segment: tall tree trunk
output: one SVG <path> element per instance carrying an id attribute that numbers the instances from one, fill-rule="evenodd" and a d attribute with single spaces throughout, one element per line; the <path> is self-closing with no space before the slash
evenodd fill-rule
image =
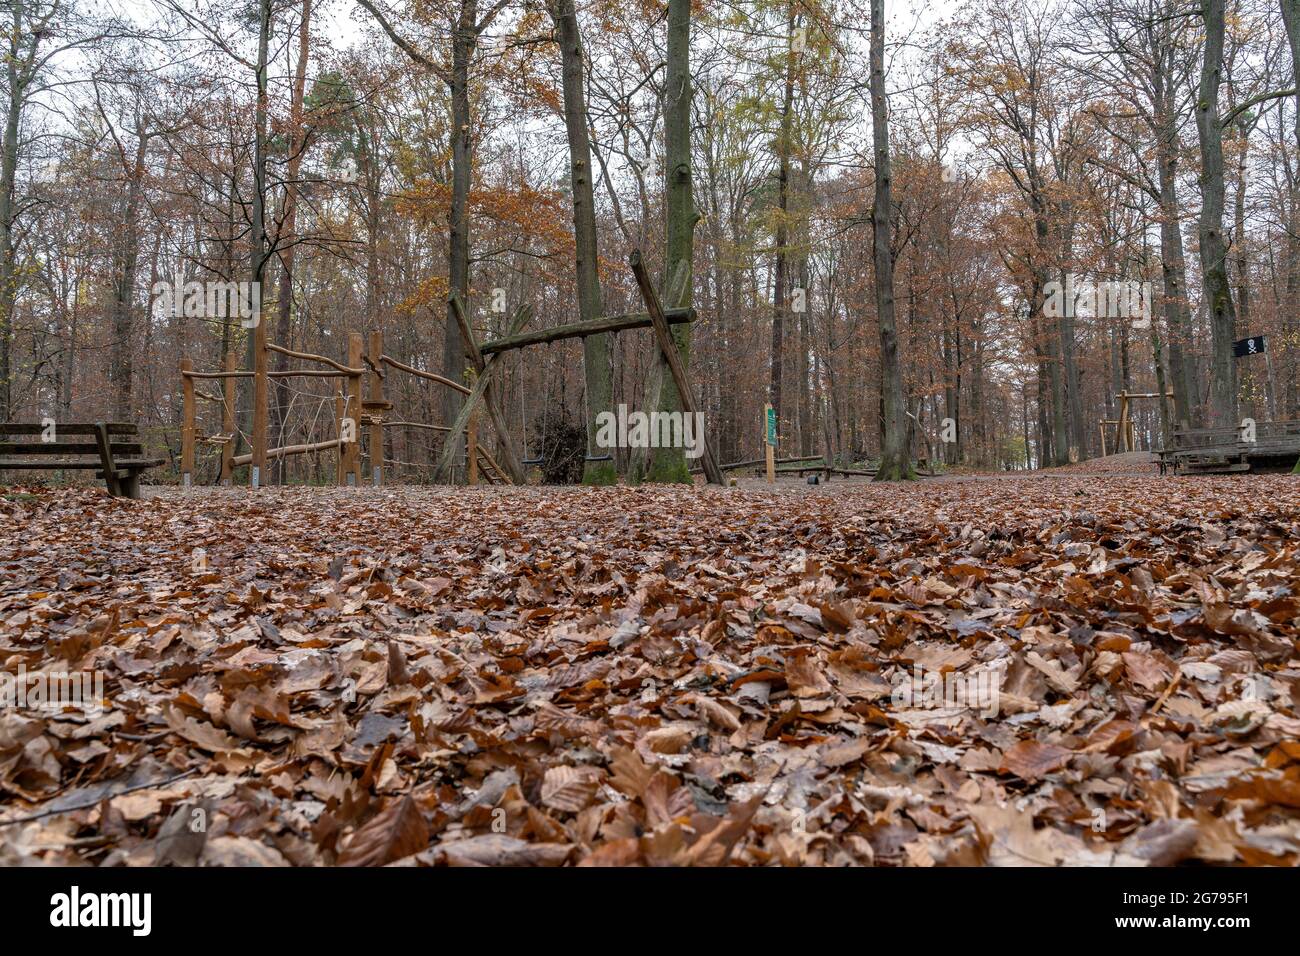
<path id="1" fill-rule="evenodd" d="M 1078 360 L 1077 326 L 1073 309 L 1066 309 L 1060 318 L 1060 337 L 1063 383 L 1066 400 L 1067 424 L 1067 459 L 1076 456 L 1080 459 L 1087 457 L 1087 445 L 1084 421 L 1081 371 Z M 1074 240 L 1073 203 L 1068 199 L 1060 203 L 1060 214 L 1065 221 L 1059 229 L 1061 261 L 1066 264 L 1074 261 Z"/>
<path id="2" fill-rule="evenodd" d="M 815 398 L 815 377 L 810 366 L 811 338 L 809 304 L 808 258 L 806 254 L 800 256 L 796 270 L 798 277 L 797 289 L 802 290 L 803 307 L 798 313 L 798 351 L 796 365 L 799 377 L 797 413 L 799 448 L 799 455 L 811 455 L 814 443 L 813 405 Z M 806 246 L 806 238 L 801 241 Z"/>
<path id="3" fill-rule="evenodd" d="M 74 269 L 72 283 L 72 305 L 68 318 L 66 342 L 61 364 L 61 384 L 58 408 L 60 418 L 70 421 L 73 404 L 73 384 L 76 366 L 76 353 L 79 322 L 80 296 L 80 275 Z"/>
<path id="4" fill-rule="evenodd" d="M 875 177 L 873 223 L 875 297 L 879 324 L 881 352 L 881 389 L 884 432 L 876 480 L 899 480 L 913 477 L 908 452 L 906 408 L 897 336 L 894 295 L 893 256 L 890 239 L 891 193 L 891 174 L 888 132 L 888 118 L 884 70 L 884 0 L 871 0 L 870 57 L 870 79 Z"/>
<path id="5" fill-rule="evenodd" d="M 778 417 L 778 443 L 781 429 L 784 351 L 784 320 L 787 309 L 788 227 L 793 106 L 796 58 L 794 47 L 794 35 L 796 20 L 795 4 L 787 3 L 787 59 L 779 134 L 777 142 L 778 178 L 778 205 L 775 229 L 775 255 L 773 305 L 770 352 L 771 361 L 769 399 Z"/>
<path id="6" fill-rule="evenodd" d="M 578 23 L 573 0 L 552 0 L 551 9 L 561 53 L 564 111 L 570 158 L 577 286 L 580 318 L 585 321 L 599 317 L 602 311 L 601 292 L 598 273 L 597 242 L 585 89 L 583 53 Z M 609 334 L 601 334 L 583 338 L 586 417 L 586 447 L 589 458 L 613 453 L 611 449 L 599 449 L 596 443 L 598 413 L 612 409 L 612 380 Z M 613 484 L 618 479 L 614 462 L 588 462 L 584 469 L 583 484 Z"/>
<path id="7" fill-rule="evenodd" d="M 1239 153 L 1234 193 L 1233 238 L 1234 253 L 1233 262 L 1236 273 L 1236 292 L 1237 326 L 1248 335 L 1251 329 L 1249 284 L 1249 260 L 1247 250 L 1246 217 L 1246 185 L 1250 130 L 1244 119 L 1238 119 L 1235 132 L 1240 138 L 1241 148 Z M 1270 404 L 1266 402 L 1262 409 L 1255 399 L 1255 382 L 1251 363 L 1245 362 L 1242 367 L 1239 392 L 1250 397 L 1250 414 L 1257 418 L 1269 419 Z"/>
<path id="8" fill-rule="evenodd" d="M 469 68 L 477 43 L 477 0 L 462 0 L 456 25 L 452 33 L 452 67 L 450 77 L 452 165 L 452 193 L 449 214 L 449 292 L 459 297 L 465 308 L 469 309 L 469 275 L 470 239 L 468 209 L 472 177 L 472 122 L 469 89 Z M 459 382 L 467 365 L 465 348 L 449 297 L 445 314 L 443 359 L 444 375 Z M 452 389 L 443 389 L 442 413 L 446 422 L 454 421 L 461 408 L 462 394 Z M 464 436 L 448 434 L 445 439 L 459 449 L 463 448 Z M 452 480 L 460 475 L 463 454 L 456 454 Z"/>
<path id="9" fill-rule="evenodd" d="M 1049 316 L 1045 307 L 1045 296 L 1048 272 L 1042 262 L 1048 248 L 1049 227 L 1046 216 L 1046 202 L 1043 197 L 1038 171 L 1031 168 L 1028 173 L 1031 183 L 1031 203 L 1034 209 L 1036 242 L 1034 272 L 1034 293 L 1031 299 L 1032 307 L 1039 311 L 1043 327 L 1043 367 L 1046 373 L 1046 383 L 1050 398 L 1048 411 L 1051 431 L 1051 464 L 1058 466 L 1068 464 L 1068 437 L 1067 433 L 1065 380 L 1061 358 L 1062 334 L 1060 326 L 1062 316 Z"/>
<path id="10" fill-rule="evenodd" d="M 1291 53 L 1293 86 L 1297 91 L 1293 106 L 1294 146 L 1298 160 L 1297 174 L 1290 176 L 1291 187 L 1288 199 L 1289 222 L 1287 257 L 1288 266 L 1286 283 L 1287 299 L 1283 309 L 1283 331 L 1287 341 L 1293 341 L 1297 324 L 1297 315 L 1300 310 L 1300 0 L 1281 0 L 1281 10 Z M 1300 378 L 1297 374 L 1296 362 L 1293 357 L 1289 363 L 1284 387 L 1285 399 L 1280 404 L 1285 410 L 1282 417 L 1288 418 L 1300 412 L 1300 391 L 1297 387 Z"/>
<path id="11" fill-rule="evenodd" d="M 1191 316 L 1186 283 L 1186 269 L 1177 190 L 1177 168 L 1179 148 L 1175 102 L 1178 95 L 1172 80 L 1174 48 L 1170 23 L 1166 20 L 1161 29 L 1161 41 L 1154 59 L 1151 79 L 1155 129 L 1155 145 L 1159 192 L 1159 218 L 1164 315 L 1168 334 L 1167 351 L 1170 381 L 1174 395 L 1174 420 L 1177 427 L 1189 427 L 1194 421 L 1193 383 L 1196 378 L 1190 355 Z"/>
<path id="12" fill-rule="evenodd" d="M 26 86 L 28 78 L 20 68 L 21 45 L 23 41 L 22 4 L 11 4 L 12 20 L 10 25 L 6 63 L 8 98 L 3 139 L 0 149 L 0 420 L 9 420 L 13 414 L 12 395 L 13 370 L 12 365 L 13 318 L 16 296 L 15 241 L 14 237 L 15 211 L 14 207 L 21 113 L 27 93 Z"/>
<path id="13" fill-rule="evenodd" d="M 690 66 L 691 0 L 668 0 L 667 51 L 664 104 L 665 174 L 665 290 L 682 269 L 687 276 L 681 299 L 668 305 L 687 308 L 692 304 L 694 231 L 699 216 L 694 202 L 690 134 L 692 95 Z M 650 450 L 647 479 L 656 482 L 691 482 L 684 448 L 661 448 Z M 655 350 L 659 399 L 655 406 L 660 411 L 681 412 L 682 401 L 662 354 Z M 689 323 L 672 326 L 672 336 L 685 366 L 689 363 L 691 339 Z"/>
<path id="14" fill-rule="evenodd" d="M 267 70 L 272 10 L 271 0 L 259 0 L 259 34 L 256 67 L 257 100 L 255 112 L 253 187 L 251 225 L 250 279 L 259 289 L 264 275 L 266 259 L 265 208 L 266 178 L 266 146 L 268 122 L 268 83 Z M 255 384 L 252 379 L 241 379 L 245 387 L 241 389 L 242 397 L 241 419 L 245 434 L 251 438 L 255 430 Z M 248 331 L 246 346 L 246 370 L 256 369 L 260 326 L 262 319 L 258 316 L 258 326 Z M 267 475 L 261 474 L 258 482 L 265 482 Z"/>
<path id="15" fill-rule="evenodd" d="M 298 194 L 297 183 L 305 146 L 302 116 L 309 48 L 312 0 L 302 0 L 302 14 L 290 110 L 290 140 L 284 201 L 283 240 L 279 257 L 281 266 L 277 298 L 276 343 L 291 348 L 292 285 L 296 243 L 296 217 Z M 275 380 L 275 405 L 268 444 L 276 448 L 285 444 L 285 416 L 290 396 L 288 381 L 282 378 Z M 283 483 L 288 472 L 288 457 L 282 457 L 275 462 L 275 482 Z M 276 352 L 275 367 L 279 371 L 288 370 L 288 356 Z"/>
<path id="16" fill-rule="evenodd" d="M 133 325 L 134 294 L 139 254 L 139 231 L 138 216 L 148 141 L 145 123 L 142 117 L 137 123 L 137 152 L 128 166 L 123 155 L 124 169 L 127 175 L 127 189 L 120 238 L 121 257 L 116 278 L 111 313 L 112 340 L 111 344 L 109 378 L 113 385 L 113 412 L 118 421 L 134 420 L 132 403 L 133 361 L 134 351 L 131 340 Z"/>
<path id="17" fill-rule="evenodd" d="M 1210 420 L 1213 427 L 1236 425 L 1237 409 L 1236 375 L 1232 350 L 1236 319 L 1227 263 L 1227 247 L 1222 229 L 1225 195 L 1221 128 L 1219 114 L 1219 95 L 1225 31 L 1225 0 L 1204 0 L 1202 14 L 1205 30 L 1204 57 L 1195 112 L 1200 146 L 1202 207 L 1199 230 L 1203 293 L 1211 328 L 1210 363 Z"/>
<path id="18" fill-rule="evenodd" d="M 944 417 L 952 421 L 953 441 L 944 441 L 943 462 L 950 467 L 958 464 L 960 428 L 959 421 L 959 404 L 960 372 L 958 362 L 959 339 L 960 331 L 958 317 L 945 315 L 942 319 L 941 342 L 941 354 L 943 365 L 943 393 Z"/>

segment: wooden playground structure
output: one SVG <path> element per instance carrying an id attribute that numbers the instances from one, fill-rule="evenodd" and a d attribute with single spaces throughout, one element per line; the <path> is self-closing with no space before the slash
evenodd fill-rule
<path id="1" fill-rule="evenodd" d="M 1182 427 L 1174 429 L 1166 447 L 1153 449 L 1162 474 L 1171 472 L 1178 475 L 1262 471 L 1291 471 L 1300 455 L 1300 421 L 1267 421 L 1258 423 L 1246 418 L 1241 424 L 1222 427 L 1200 428 Z M 1134 393 L 1123 391 L 1118 394 L 1118 418 L 1099 420 L 1102 456 L 1138 450 L 1130 404 L 1132 400 L 1159 398 L 1159 393 Z M 1115 442 L 1107 449 L 1107 425 L 1115 428 Z M 1173 391 L 1166 391 L 1166 399 L 1173 399 Z"/>
<path id="2" fill-rule="evenodd" d="M 373 329 L 366 338 L 360 333 L 349 334 L 347 365 L 325 356 L 292 350 L 267 342 L 264 350 L 325 367 L 271 371 L 261 361 L 253 371 L 240 369 L 236 352 L 227 353 L 222 371 L 194 371 L 191 359 L 181 361 L 182 389 L 181 476 L 184 487 L 193 485 L 197 444 L 208 444 L 220 447 L 219 483 L 231 485 L 235 468 L 250 465 L 250 486 L 262 485 L 267 462 L 291 456 L 337 449 L 336 484 L 360 486 L 366 473 L 375 486 L 383 484 L 384 428 L 410 427 L 446 433 L 451 430 L 442 426 L 389 418 L 393 403 L 384 397 L 385 368 L 394 369 L 468 394 L 471 389 L 436 374 L 415 368 L 384 354 L 382 332 Z M 266 448 L 267 399 L 270 379 L 295 377 L 327 378 L 340 380 L 334 396 L 334 437 L 325 440 Z M 477 485 L 481 474 L 490 483 L 513 483 L 517 479 L 477 441 L 478 419 L 474 418 L 465 430 L 466 470 L 469 482 Z M 236 455 L 236 386 L 241 377 L 254 380 L 254 423 L 252 451 Z M 221 405 L 221 429 L 214 435 L 198 435 L 197 422 L 198 400 Z M 224 383 L 220 395 L 203 391 L 195 384 L 207 380 L 217 380 Z M 363 428 L 369 439 L 369 467 L 363 471 Z M 363 378 L 368 382 L 363 395 Z"/>
<path id="3" fill-rule="evenodd" d="M 669 326 L 695 320 L 693 308 L 664 310 L 638 252 L 634 251 L 628 260 L 648 311 L 601 317 L 541 330 L 524 331 L 533 313 L 530 305 L 515 309 L 504 337 L 479 344 L 459 297 L 453 294 L 449 299 L 465 348 L 468 386 L 386 355 L 381 330 L 349 333 L 346 362 L 268 342 L 264 321 L 252 327 L 253 369 L 240 369 L 237 352 L 227 352 L 222 370 L 197 371 L 188 357 L 181 360 L 182 396 L 181 482 L 186 489 L 193 486 L 198 443 L 220 447 L 219 483 L 230 485 L 236 467 L 249 466 L 249 486 L 255 489 L 265 483 L 267 462 L 298 455 L 337 449 L 336 481 L 339 486 L 360 486 L 367 472 L 374 487 L 384 484 L 384 429 L 403 427 L 443 433 L 443 449 L 433 471 L 434 482 L 446 482 L 457 460 L 459 444 L 453 436 L 465 435 L 463 466 L 468 483 L 519 484 L 525 480 L 524 464 L 513 447 L 496 382 L 507 352 L 540 344 L 627 329 L 651 327 L 687 413 L 699 410 L 692 387 Z M 299 377 L 338 379 L 334 402 L 334 438 L 268 448 L 270 380 Z M 466 396 L 454 421 L 447 426 L 390 418 L 395 404 L 385 396 L 386 373 L 399 372 L 448 387 Z M 251 451 L 236 455 L 240 437 L 237 420 L 237 384 L 239 379 L 253 379 Z M 198 435 L 198 400 L 221 405 L 221 429 L 213 435 Z M 499 461 L 479 443 L 481 409 L 497 435 Z M 703 466 L 707 479 L 717 485 L 725 482 L 708 440 L 704 442 Z M 319 367 L 270 370 L 269 357 L 274 353 Z M 222 381 L 221 394 L 202 391 L 196 383 Z M 363 472 L 362 428 L 368 436 L 369 468 Z"/>
<path id="4" fill-rule="evenodd" d="M 1300 421 L 1272 421 L 1215 428 L 1183 429 L 1175 431 L 1173 446 L 1157 451 L 1161 472 L 1180 475 L 1214 473 L 1264 472 L 1291 472 L 1300 456 Z"/>
<path id="5" fill-rule="evenodd" d="M 1102 457 L 1112 454 L 1118 454 L 1137 450 L 1135 424 L 1132 414 L 1131 402 L 1136 399 L 1156 399 L 1160 397 L 1159 392 L 1134 393 L 1122 390 L 1116 397 L 1118 404 L 1118 419 L 1100 419 L 1099 424 Z M 1115 439 L 1108 451 L 1107 434 L 1107 426 L 1112 426 L 1115 430 Z M 1173 390 L 1167 390 L 1165 398 L 1172 399 L 1174 395 Z"/>

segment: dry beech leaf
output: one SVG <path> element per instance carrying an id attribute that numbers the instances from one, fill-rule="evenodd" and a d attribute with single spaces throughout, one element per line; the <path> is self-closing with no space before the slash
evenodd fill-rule
<path id="1" fill-rule="evenodd" d="M 558 843 L 533 843 L 502 834 L 490 833 L 440 846 L 447 862 L 450 866 L 471 867 L 479 866 L 546 867 L 563 865 L 573 851 L 572 846 Z"/>
<path id="2" fill-rule="evenodd" d="M 339 866 L 381 866 L 423 850 L 428 845 L 430 836 L 428 825 L 415 801 L 407 794 L 389 801 L 383 809 L 355 832 L 340 855 Z"/>
<path id="3" fill-rule="evenodd" d="M 1073 755 L 1072 751 L 1052 744 L 1046 744 L 1033 740 L 1023 740 L 1004 752 L 1000 772 L 1013 774 L 1031 782 L 1064 767 Z"/>
<path id="4" fill-rule="evenodd" d="M 541 800 L 544 805 L 556 810 L 572 813 L 579 813 L 592 801 L 602 775 L 599 768 L 560 765 L 549 768 L 544 775 L 541 790 Z"/>

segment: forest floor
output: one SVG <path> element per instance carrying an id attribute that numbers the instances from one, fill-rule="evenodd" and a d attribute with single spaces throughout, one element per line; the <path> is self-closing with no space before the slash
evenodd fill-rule
<path id="1" fill-rule="evenodd" d="M 102 675 L 107 705 L 53 710 L 11 696 L 0 712 L 0 861 L 114 864 L 881 864 L 1296 864 L 1300 857 L 1300 663 L 1297 653 L 1300 484 L 1290 476 L 1173 478 L 1059 473 L 1033 477 L 767 488 L 248 490 L 164 490 L 141 502 L 109 498 L 99 489 L 0 494 L 0 659 L 34 689 L 56 671 Z"/>

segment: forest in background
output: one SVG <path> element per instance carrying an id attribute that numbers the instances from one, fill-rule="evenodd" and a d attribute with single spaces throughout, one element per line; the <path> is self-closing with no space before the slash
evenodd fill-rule
<path id="1" fill-rule="evenodd" d="M 237 317 L 175 315 L 159 283 L 258 280 L 270 341 L 342 360 L 349 332 L 383 329 L 387 352 L 412 366 L 461 379 L 465 363 L 446 297 L 461 291 L 480 339 L 501 337 L 516 305 L 531 304 L 535 329 L 641 308 L 626 253 L 639 247 L 656 277 L 668 272 L 672 127 L 669 5 L 653 2 L 258 2 L 234 6 L 191 0 L 157 0 L 118 10 L 96 3 L 7 0 L 0 200 L 0 420 L 139 420 L 154 450 L 179 454 L 180 358 L 217 370 L 228 351 L 246 352 L 250 336 Z M 1042 467 L 1102 453 L 1098 419 L 1115 417 L 1118 391 L 1173 392 L 1136 408 L 1139 445 L 1159 445 L 1174 424 L 1298 417 L 1296 298 L 1300 293 L 1300 202 L 1291 3 L 1009 0 L 889 12 L 885 54 L 892 160 L 890 231 L 900 369 L 913 454 L 978 468 Z M 722 460 L 759 455 L 765 402 L 779 409 L 781 454 L 828 454 L 844 464 L 880 454 L 884 403 L 873 223 L 875 188 L 866 3 L 832 0 L 690 4 L 689 160 L 695 210 L 689 368 Z M 499 386 L 517 448 L 531 455 L 582 427 L 589 383 L 608 381 L 610 404 L 641 405 L 657 362 L 648 329 L 511 353 Z M 1152 284 L 1156 303 L 1146 318 L 1049 314 L 1050 287 L 1071 277 Z M 271 446 L 333 437 L 333 386 L 310 380 L 272 386 Z M 409 379 L 388 387 L 402 418 L 447 423 L 456 414 L 457 394 Z M 384 456 L 408 479 L 425 475 L 438 450 L 424 434 L 393 432 Z M 573 148 L 588 140 L 595 236 L 575 234 Z M 1224 340 L 1265 334 L 1274 369 L 1224 356 Z M 304 456 L 281 479 L 318 478 L 323 463 Z M 594 239 L 595 281 L 580 266 Z M 941 442 L 942 420 L 953 419 L 956 441 Z"/>

